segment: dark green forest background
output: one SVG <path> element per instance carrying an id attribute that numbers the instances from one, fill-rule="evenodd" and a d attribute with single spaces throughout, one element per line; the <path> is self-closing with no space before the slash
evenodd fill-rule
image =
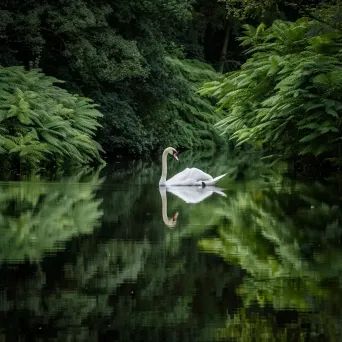
<path id="1" fill-rule="evenodd" d="M 342 39 L 340 1 L 323 1 L 259 0 L 140 0 L 110 1 L 74 0 L 70 1 L 4 0 L 0 5 L 0 150 L 3 167 L 12 168 L 19 163 L 31 167 L 46 165 L 87 164 L 120 155 L 139 157 L 154 154 L 169 145 L 182 149 L 207 149 L 228 148 L 238 145 L 243 149 L 257 148 L 264 151 L 265 155 L 284 160 L 317 160 L 339 165 L 341 161 L 341 122 L 342 100 L 341 43 Z"/>

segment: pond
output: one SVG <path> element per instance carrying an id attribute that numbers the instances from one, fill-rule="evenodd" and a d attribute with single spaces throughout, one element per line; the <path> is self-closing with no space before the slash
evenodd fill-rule
<path id="1" fill-rule="evenodd" d="M 214 192 L 207 188 L 193 189 L 159 190 L 158 185 L 161 169 L 160 162 L 122 161 L 111 163 L 101 170 L 89 170 L 51 176 L 30 176 L 5 179 L 0 183 L 0 341 L 243 341 L 336 341 L 341 339 L 342 295 L 342 251 L 341 182 L 338 178 L 321 181 L 295 181 L 270 168 L 253 154 L 209 154 L 181 153 L 179 162 L 169 160 L 169 175 L 194 165 L 215 176 L 228 172 L 218 185 L 222 190 Z"/>

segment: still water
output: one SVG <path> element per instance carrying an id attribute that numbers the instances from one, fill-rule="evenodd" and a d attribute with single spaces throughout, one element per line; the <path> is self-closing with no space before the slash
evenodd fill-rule
<path id="1" fill-rule="evenodd" d="M 158 190 L 161 168 L 158 162 L 118 162 L 107 165 L 103 170 L 81 171 L 52 177 L 32 175 L 15 180 L 5 178 L 0 185 L 0 341 L 310 341 L 340 341 L 342 336 L 342 245 L 341 182 L 334 180 L 301 182 L 288 179 L 262 163 L 259 157 L 251 155 L 198 155 L 182 153 L 179 162 L 169 160 L 169 176 L 187 167 L 195 166 L 215 176 L 229 172 L 219 184 L 224 194 L 195 189 L 179 189 L 173 193 Z"/>

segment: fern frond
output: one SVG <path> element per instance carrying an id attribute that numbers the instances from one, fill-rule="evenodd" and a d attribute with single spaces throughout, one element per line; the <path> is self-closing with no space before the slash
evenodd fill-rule
<path id="1" fill-rule="evenodd" d="M 83 164 L 96 160 L 101 161 L 100 153 L 102 147 L 92 139 L 99 125 L 98 119 L 103 115 L 96 109 L 96 105 L 90 99 L 71 94 L 53 84 L 61 82 L 54 78 L 46 76 L 38 70 L 27 71 L 22 67 L 0 67 L 0 121 L 6 130 L 6 135 L 0 139 L 0 153 L 15 155 L 21 160 L 36 167 L 42 161 L 60 158 L 74 163 Z M 55 158 L 50 158 L 51 154 Z"/>
<path id="2" fill-rule="evenodd" d="M 249 46 L 250 57 L 239 71 L 226 74 L 214 82 L 206 82 L 198 92 L 203 95 L 211 95 L 217 99 L 217 110 L 226 116 L 217 122 L 216 126 L 223 134 L 227 134 L 239 145 L 246 143 L 261 145 L 272 153 L 288 158 L 300 154 L 324 155 L 327 159 L 338 153 L 338 143 L 336 139 L 342 134 L 342 67 L 339 54 L 342 33 L 317 32 L 314 37 L 307 34 L 316 23 L 303 18 L 293 23 L 277 20 L 266 30 L 262 26 L 259 30 L 250 26 L 245 26 L 245 35 L 240 40 L 243 46 Z"/>

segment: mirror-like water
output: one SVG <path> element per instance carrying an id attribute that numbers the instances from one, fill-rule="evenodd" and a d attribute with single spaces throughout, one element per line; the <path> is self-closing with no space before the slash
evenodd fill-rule
<path id="1" fill-rule="evenodd" d="M 83 172 L 57 177 L 53 182 L 39 176 L 27 177 L 20 181 L 0 181 L 0 341 L 44 340 L 55 341 L 335 341 L 341 340 L 342 294 L 342 246 L 341 185 L 338 181 L 308 182 L 291 181 L 270 170 L 252 155 L 234 156 L 193 155 L 184 153 L 180 155 L 180 163 L 169 161 L 170 176 L 188 166 L 195 166 L 215 176 L 227 172 L 227 176 L 219 183 L 221 190 L 179 188 L 173 191 L 159 190 L 158 185 L 161 169 L 159 164 L 137 162 L 112 164 L 97 172 Z"/>

